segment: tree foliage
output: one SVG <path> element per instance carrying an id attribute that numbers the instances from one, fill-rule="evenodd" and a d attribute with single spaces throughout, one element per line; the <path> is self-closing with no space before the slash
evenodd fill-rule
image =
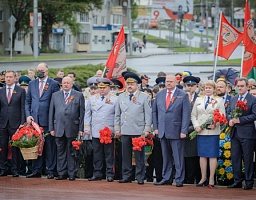
<path id="1" fill-rule="evenodd" d="M 102 4 L 102 0 L 38 0 L 38 12 L 42 12 L 42 27 L 43 41 L 43 45 L 48 46 L 49 44 L 49 34 L 51 33 L 53 25 L 61 22 L 65 25 L 69 26 L 73 34 L 76 35 L 79 31 L 80 27 L 77 22 L 74 14 L 77 12 L 88 12 L 94 9 L 101 9 Z M 16 36 L 17 32 L 22 31 L 26 34 L 32 29 L 29 26 L 29 13 L 33 11 L 33 0 L 4 0 L 3 4 L 9 7 L 11 13 L 17 20 L 15 24 L 15 31 L 13 35 L 14 41 Z"/>

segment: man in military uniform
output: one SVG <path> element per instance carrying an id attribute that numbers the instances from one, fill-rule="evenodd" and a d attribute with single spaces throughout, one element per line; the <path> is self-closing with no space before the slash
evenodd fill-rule
<path id="1" fill-rule="evenodd" d="M 201 173 L 200 169 L 198 153 L 197 148 L 197 140 L 196 138 L 192 140 L 189 139 L 189 135 L 194 129 L 192 123 L 193 122 L 190 122 L 188 134 L 185 141 L 185 150 L 184 154 L 185 160 L 185 178 L 184 183 L 190 184 L 194 184 L 196 178 L 196 183 L 200 182 L 201 177 Z M 185 76 L 187 77 L 183 78 L 183 82 L 186 88 L 186 92 L 187 92 L 191 95 L 189 95 L 191 106 L 191 111 L 192 109 L 195 101 L 198 96 L 196 92 L 197 84 L 199 83 L 200 79 L 196 77 L 192 76 Z"/>
<path id="2" fill-rule="evenodd" d="M 101 143 L 100 138 L 100 130 L 108 127 L 113 133 L 114 126 L 114 122 L 115 104 L 117 100 L 117 96 L 110 94 L 110 87 L 111 81 L 105 78 L 97 78 L 99 93 L 96 95 L 89 98 L 85 114 L 85 122 L 84 126 L 85 134 L 89 135 L 90 133 L 92 136 L 93 153 L 94 173 L 93 177 L 92 177 L 87 180 L 94 181 L 101 180 L 103 175 L 102 171 L 103 167 L 103 155 L 105 156 L 107 181 L 112 183 L 114 175 L 113 167 L 114 165 L 114 148 L 113 141 L 107 144 Z"/>
<path id="3" fill-rule="evenodd" d="M 18 81 L 19 85 L 20 86 L 26 90 L 26 93 L 28 91 L 28 87 L 29 83 L 31 80 L 28 76 L 21 76 Z"/>
<path id="4" fill-rule="evenodd" d="M 119 94 L 120 89 L 124 88 L 123 87 L 123 86 L 122 82 L 117 79 L 111 79 L 112 84 L 110 85 L 111 93 L 117 95 L 117 97 L 120 93 Z"/>
<path id="5" fill-rule="evenodd" d="M 87 89 L 86 87 L 83 93 L 83 94 L 85 98 L 86 99 L 87 99 L 91 96 L 96 94 L 98 90 L 96 89 L 98 89 L 97 84 L 98 86 L 97 78 L 99 77 L 91 77 L 87 79 Z"/>
<path id="6" fill-rule="evenodd" d="M 125 72 L 124 78 L 126 81 L 127 88 L 125 92 L 119 95 L 116 106 L 115 111 L 115 133 L 116 137 L 121 135 L 122 143 L 122 178 L 118 183 L 126 183 L 131 182 L 132 172 L 132 138 L 138 137 L 143 134 L 148 135 L 151 130 L 152 118 L 150 103 L 151 102 L 149 96 L 139 91 L 139 84 L 141 83 L 141 79 L 135 74 L 131 72 Z M 139 184 L 144 184 L 145 172 L 145 158 L 144 151 L 134 151 L 135 156 L 136 168 L 135 177 Z"/>
<path id="7" fill-rule="evenodd" d="M 146 75 L 145 74 L 141 76 L 141 80 L 142 82 L 141 83 L 140 90 L 147 89 L 153 89 L 151 88 L 153 87 L 148 84 L 149 83 L 149 79 L 151 79 Z"/>

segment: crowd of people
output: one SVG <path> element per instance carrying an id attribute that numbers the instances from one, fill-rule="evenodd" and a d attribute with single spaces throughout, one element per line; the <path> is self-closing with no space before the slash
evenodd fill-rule
<path id="1" fill-rule="evenodd" d="M 11 173 L 15 178 L 24 175 L 28 178 L 40 178 L 44 173 L 48 179 L 64 180 L 68 179 L 72 181 L 77 178 L 78 162 L 74 155 L 72 143 L 78 136 L 92 145 L 92 153 L 84 158 L 86 177 L 90 181 L 99 181 L 105 178 L 109 183 L 117 179 L 119 183 L 128 183 L 136 180 L 139 185 L 143 185 L 145 180 L 156 185 L 171 185 L 175 182 L 177 187 L 183 187 L 183 184 L 194 184 L 198 187 L 205 186 L 212 189 L 216 183 L 216 178 L 215 174 L 219 155 L 219 136 L 221 132 L 220 123 L 208 123 L 204 129 L 202 126 L 206 120 L 212 117 L 216 110 L 225 115 L 230 126 L 231 154 L 234 181 L 227 188 L 243 188 L 248 190 L 253 188 L 255 171 L 254 154 L 256 147 L 256 84 L 254 79 L 237 78 L 235 85 L 231 85 L 225 78 L 219 78 L 215 82 L 211 80 L 201 81 L 199 77 L 192 76 L 191 72 L 186 72 L 167 75 L 163 72 L 159 72 L 154 86 L 149 85 L 149 77 L 145 74 L 140 77 L 133 72 L 127 71 L 122 73 L 126 85 L 116 79 L 109 80 L 102 77 L 102 71 L 98 70 L 95 75 L 87 80 L 87 88 L 83 89 L 75 82 L 76 76 L 75 72 L 70 72 L 65 76 L 63 70 L 59 70 L 54 80 L 48 76 L 48 67 L 46 63 L 40 63 L 36 70 L 31 67 L 25 77 L 14 71 L 6 71 L 1 75 L 0 104 L 0 176 L 6 176 Z M 8 145 L 12 136 L 21 125 L 33 121 L 43 128 L 45 133 L 51 133 L 45 137 L 43 155 L 34 160 L 24 160 L 18 147 L 11 147 L 12 157 L 8 159 Z M 150 133 L 154 134 L 153 141 L 154 145 L 150 156 L 145 160 L 145 150 L 133 150 L 132 139 L 142 136 L 147 137 Z M 236 109 L 237 100 L 244 102 L 247 108 L 238 118 L 231 115 Z M 112 134 L 111 142 L 101 142 L 100 133 L 106 127 Z M 191 141 L 189 136 L 193 131 L 197 131 L 197 137 Z"/>

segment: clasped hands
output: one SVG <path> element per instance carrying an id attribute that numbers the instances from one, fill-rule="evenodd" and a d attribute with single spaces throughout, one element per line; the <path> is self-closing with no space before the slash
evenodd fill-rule
<path id="1" fill-rule="evenodd" d="M 181 133 L 180 134 L 180 138 L 186 138 L 187 136 L 187 134 Z M 157 136 L 158 133 L 158 130 L 154 130 L 154 132 Z"/>

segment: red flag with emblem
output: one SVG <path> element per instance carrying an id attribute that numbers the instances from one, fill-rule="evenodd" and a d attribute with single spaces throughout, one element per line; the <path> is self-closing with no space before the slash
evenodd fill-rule
<path id="1" fill-rule="evenodd" d="M 256 55 L 250 52 L 245 50 L 244 55 L 243 62 L 242 77 L 246 77 L 249 73 L 253 67 L 256 67 Z"/>
<path id="2" fill-rule="evenodd" d="M 228 22 L 224 15 L 222 13 L 221 18 L 221 24 L 219 33 L 220 33 L 218 44 L 217 44 L 219 49 L 218 50 L 218 56 L 222 57 L 226 59 L 230 59 L 229 58 L 233 52 L 241 42 L 243 39 L 243 34 L 240 32 Z M 214 54 L 215 56 L 216 54 L 216 48 Z"/>
<path id="3" fill-rule="evenodd" d="M 244 42 L 245 50 L 250 52 L 252 53 L 256 53 L 256 38 L 254 33 L 254 29 L 253 22 L 251 18 L 250 7 L 249 9 L 248 1 L 246 1 L 245 8 L 244 28 Z"/>
<path id="4" fill-rule="evenodd" d="M 106 77 L 109 79 L 113 79 L 111 78 L 117 79 L 122 82 L 123 86 L 125 86 L 124 78 L 122 76 L 122 72 L 127 71 L 126 62 L 126 56 L 125 41 L 124 26 L 123 24 L 118 35 L 113 46 L 107 61 L 106 63 L 106 67 L 108 70 Z"/>

